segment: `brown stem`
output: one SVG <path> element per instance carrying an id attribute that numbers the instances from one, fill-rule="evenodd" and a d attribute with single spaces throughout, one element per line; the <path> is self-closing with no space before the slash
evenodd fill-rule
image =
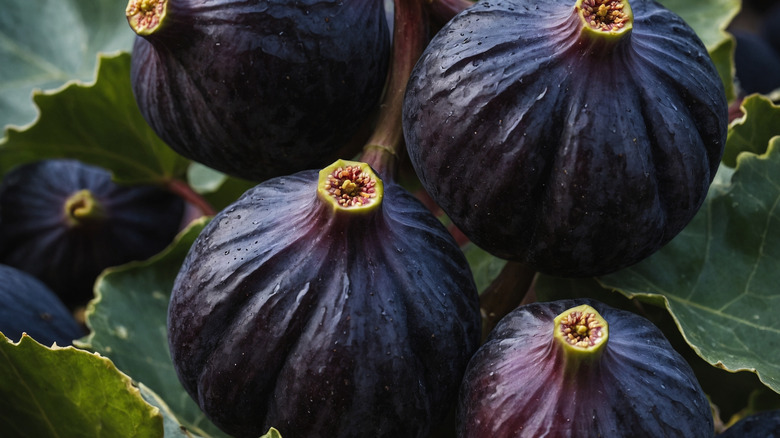
<path id="1" fill-rule="evenodd" d="M 386 92 L 381 103 L 376 127 L 363 149 L 360 160 L 372 166 L 383 179 L 394 181 L 397 173 L 397 162 L 402 150 L 403 137 L 402 124 L 402 111 L 404 94 L 409 77 L 414 66 L 425 47 L 428 33 L 427 19 L 422 2 L 418 0 L 395 0 L 393 50 L 390 66 L 391 71 Z"/>
<path id="2" fill-rule="evenodd" d="M 533 293 L 532 284 L 537 272 L 520 263 L 509 261 L 496 278 L 480 295 L 480 304 L 483 321 L 483 340 L 495 326 L 501 318 L 520 305 L 533 300 Z"/>
<path id="3" fill-rule="evenodd" d="M 166 187 L 168 190 L 176 194 L 199 209 L 203 215 L 212 216 L 216 214 L 216 212 L 212 206 L 201 195 L 194 191 L 190 185 L 183 181 L 175 179 L 167 181 Z"/>
<path id="4" fill-rule="evenodd" d="M 476 2 L 469 0 L 426 0 L 428 10 L 432 19 L 439 24 L 443 24 L 447 22 L 460 12 L 473 5 Z"/>

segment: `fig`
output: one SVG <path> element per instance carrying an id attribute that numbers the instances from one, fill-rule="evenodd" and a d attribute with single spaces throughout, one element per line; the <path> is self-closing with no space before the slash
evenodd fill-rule
<path id="1" fill-rule="evenodd" d="M 736 43 L 734 54 L 735 74 L 740 90 L 740 94 L 744 96 L 749 94 L 758 93 L 768 94 L 774 90 L 780 88 L 780 53 L 776 52 L 770 43 L 759 34 L 739 29 L 731 30 Z"/>
<path id="2" fill-rule="evenodd" d="M 714 424 L 709 403 L 688 363 L 675 351 L 659 329 L 643 316 L 588 299 L 531 303 L 520 306 L 502 319 L 470 361 L 461 387 L 458 410 L 458 436 L 463 438 L 542 437 L 710 437 L 714 435 Z"/>
<path id="3" fill-rule="evenodd" d="M 5 175 L 0 186 L 0 262 L 28 272 L 43 281 L 70 308 L 85 304 L 93 295 L 93 284 L 103 269 L 135 260 L 145 259 L 159 252 L 168 245 L 179 230 L 184 212 L 184 201 L 179 197 L 157 186 L 124 186 L 116 184 L 107 170 L 72 159 L 53 159 L 33 162 L 15 168 Z"/>
<path id="4" fill-rule="evenodd" d="M 213 218 L 193 244 L 174 283 L 168 313 L 168 335 L 173 364 L 184 387 L 214 424 L 235 437 L 257 437 L 273 426 L 285 437 L 425 437 L 448 414 L 454 412 L 458 388 L 468 360 L 479 345 L 481 333 L 479 306 L 475 283 L 464 255 L 440 221 L 410 193 L 393 181 L 382 181 L 367 163 L 339 160 L 319 171 L 307 170 L 261 182 Z"/>
<path id="5" fill-rule="evenodd" d="M 726 430 L 718 435 L 718 438 L 780 438 L 780 409 L 775 409 L 755 413 L 743 418 L 727 428 Z"/>
<path id="6" fill-rule="evenodd" d="M 49 346 L 56 342 L 60 346 L 70 345 L 74 339 L 78 339 L 86 334 L 70 312 L 55 293 L 39 280 L 26 272 L 9 266 L 0 264 L 0 326 L 0 332 L 10 339 L 15 342 L 19 341 L 22 334 L 26 333 L 41 344 Z"/>
<path id="7" fill-rule="evenodd" d="M 344 149 L 378 103 L 387 76 L 390 53 L 390 38 L 383 0 L 228 1 L 222 0 L 130 0 L 127 9 L 128 21 L 137 34 L 132 51 L 131 78 L 134 95 L 142 114 L 153 129 L 169 146 L 184 156 L 225 173 L 254 181 L 327 165 Z"/>
<path id="8" fill-rule="evenodd" d="M 412 72 L 405 95 L 403 125 L 410 160 L 425 189 L 448 216 L 474 243 L 496 256 L 519 262 L 547 274 L 570 277 L 602 275 L 629 266 L 652 254 L 682 230 L 701 207 L 722 155 L 727 132 L 728 108 L 723 85 L 703 43 L 680 17 L 651 0 L 560 0 L 533 2 L 519 0 L 480 1 L 458 14 L 435 35 Z"/>

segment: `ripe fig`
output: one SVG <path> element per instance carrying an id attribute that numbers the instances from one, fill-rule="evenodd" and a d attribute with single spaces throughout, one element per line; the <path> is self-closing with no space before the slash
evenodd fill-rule
<path id="1" fill-rule="evenodd" d="M 168 245 L 179 230 L 184 211 L 184 203 L 181 198 L 160 188 L 151 186 L 121 186 L 113 182 L 110 173 L 104 169 L 68 159 L 54 159 L 34 162 L 17 167 L 5 176 L 0 187 L 0 262 L 18 268 L 39 278 L 60 297 L 69 308 L 82 305 L 93 296 L 93 284 L 102 270 L 108 267 L 150 257 Z"/>
<path id="2" fill-rule="evenodd" d="M 0 264 L 0 323 L 0 332 L 16 343 L 21 337 L 22 333 L 26 333 L 41 344 L 49 346 L 56 342 L 60 346 L 70 345 L 72 341 L 85 335 L 84 331 L 75 320 L 73 316 L 54 292 L 33 276 L 16 268 Z"/>
<path id="3" fill-rule="evenodd" d="M 743 418 L 726 429 L 725 431 L 718 435 L 718 438 L 780 438 L 780 408 L 774 410 L 762 411 Z"/>
<path id="4" fill-rule="evenodd" d="M 345 146 L 378 103 L 387 74 L 390 52 L 389 30 L 382 0 L 229 1 L 221 0 L 130 0 L 127 9 L 128 21 L 137 34 L 132 53 L 131 76 L 134 94 L 142 114 L 157 134 L 180 154 L 231 175 L 257 181 L 306 169 L 323 167 L 334 159 L 337 150 Z"/>
<path id="5" fill-rule="evenodd" d="M 709 403 L 688 363 L 674 350 L 658 328 L 642 316 L 614 308 L 594 300 L 561 300 L 522 305 L 502 319 L 470 361 L 461 387 L 458 415 L 458 436 L 463 438 L 542 437 L 711 437 L 715 432 Z"/>
<path id="6" fill-rule="evenodd" d="M 539 271 L 558 276 L 589 276 L 605 274 L 635 263 L 652 254 L 684 228 L 701 206 L 722 156 L 727 131 L 728 109 L 723 85 L 703 43 L 681 18 L 652 0 L 602 0 L 552 0 L 541 2 L 497 0 L 478 2 L 457 15 L 437 33 L 414 69 L 406 91 L 403 120 L 407 150 L 423 186 L 452 220 L 475 244 L 499 257 L 522 262 Z"/>
<path id="7" fill-rule="evenodd" d="M 195 241 L 174 283 L 168 314 L 169 343 L 173 362 L 184 387 L 216 425 L 235 437 L 255 437 L 274 426 L 285 437 L 425 437 L 454 407 L 459 384 L 468 360 L 480 343 L 480 316 L 476 288 L 466 259 L 444 226 L 420 202 L 398 184 L 379 179 L 368 164 L 340 160 L 319 172 L 310 170 L 268 180 L 251 189 L 212 220 Z"/>

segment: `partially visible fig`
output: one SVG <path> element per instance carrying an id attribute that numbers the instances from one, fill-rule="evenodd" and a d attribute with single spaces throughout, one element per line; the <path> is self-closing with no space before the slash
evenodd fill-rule
<path id="1" fill-rule="evenodd" d="M 644 317 L 591 300 L 563 300 L 522 305 L 502 319 L 470 361 L 461 387 L 458 416 L 458 437 L 465 438 L 547 437 L 672 437 L 689 438 L 714 436 L 714 425 L 709 403 L 688 363 L 674 350 L 658 328 Z"/>
<path id="2" fill-rule="evenodd" d="M 23 270 L 39 278 L 70 307 L 83 304 L 93 296 L 93 285 L 99 273 L 105 268 L 150 257 L 167 246 L 179 230 L 184 211 L 184 201 L 179 197 L 158 187 L 148 186 L 122 186 L 115 183 L 107 170 L 74 160 L 57 159 L 40 161 L 23 165 L 6 174 L 0 186 L 0 262 Z"/>
<path id="3" fill-rule="evenodd" d="M 718 438 L 780 438 L 780 408 L 773 410 L 762 411 L 743 418 L 726 429 L 725 431 L 718 435 Z"/>
<path id="4" fill-rule="evenodd" d="M 383 182 L 366 163 L 339 161 L 319 172 L 312 170 L 266 180 L 215 216 L 193 244 L 174 283 L 168 315 L 169 342 L 174 365 L 184 387 L 216 425 L 235 437 L 257 437 L 273 426 L 286 438 L 305 437 L 425 437 L 454 407 L 458 388 L 467 361 L 479 345 L 481 328 L 477 293 L 467 260 L 446 229 L 416 198 L 394 182 Z"/>
<path id="5" fill-rule="evenodd" d="M 18 342 L 24 332 L 43 345 L 50 346 L 55 342 L 60 346 L 70 345 L 72 341 L 81 337 L 86 334 L 56 294 L 36 278 L 25 272 L 12 267 L 0 264 L 0 332 L 13 341 Z"/>
<path id="6" fill-rule="evenodd" d="M 404 133 L 411 161 L 423 185 L 452 221 L 477 245 L 499 257 L 519 261 L 539 271 L 558 276 L 593 276 L 609 273 L 644 259 L 677 235 L 699 210 L 720 162 L 727 134 L 728 110 L 723 84 L 706 49 L 695 33 L 680 17 L 652 0 L 594 0 L 550 0 L 539 2 L 516 0 L 479 1 L 453 18 L 433 38 L 411 74 L 404 101 Z"/>
<path id="7" fill-rule="evenodd" d="M 128 22 L 137 35 L 132 52 L 131 71 L 133 91 L 142 114 L 157 134 L 176 151 L 187 157 L 228 174 L 255 181 L 326 165 L 334 159 L 337 151 L 345 146 L 378 103 L 387 74 L 390 55 L 390 38 L 383 0 L 230 1 L 226 0 L 130 0 L 127 8 Z"/>

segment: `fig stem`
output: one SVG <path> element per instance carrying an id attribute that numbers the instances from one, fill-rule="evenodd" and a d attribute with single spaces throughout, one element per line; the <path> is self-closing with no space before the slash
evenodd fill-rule
<path id="1" fill-rule="evenodd" d="M 210 216 L 214 216 L 217 212 L 204 197 L 193 190 L 191 186 L 185 182 L 177 179 L 171 179 L 164 185 L 168 190 L 177 195 L 200 210 L 203 215 Z"/>
<path id="2" fill-rule="evenodd" d="M 471 0 L 427 0 L 427 7 L 431 17 L 439 24 L 443 24 L 449 21 L 456 15 L 476 3 Z"/>
<path id="3" fill-rule="evenodd" d="M 422 2 L 418 0 L 395 0 L 393 47 L 387 90 L 380 105 L 376 127 L 364 146 L 360 160 L 372 166 L 385 181 L 395 181 L 398 159 L 402 152 L 403 133 L 402 128 L 402 111 L 405 89 L 412 70 L 425 47 L 428 35 L 427 18 Z"/>

